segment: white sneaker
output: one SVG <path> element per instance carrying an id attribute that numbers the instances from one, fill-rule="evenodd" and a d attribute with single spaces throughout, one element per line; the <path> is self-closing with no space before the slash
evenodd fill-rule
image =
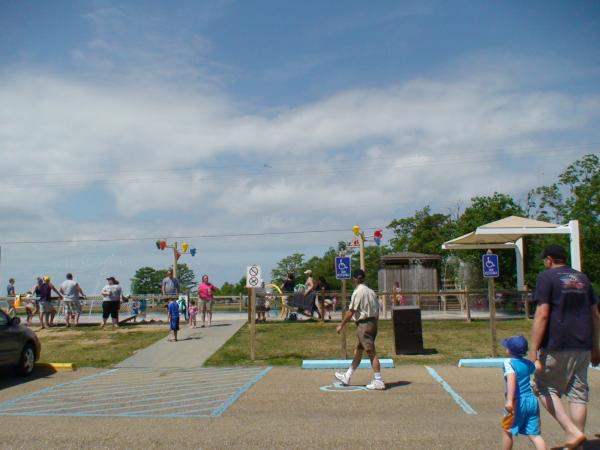
<path id="1" fill-rule="evenodd" d="M 373 379 L 370 383 L 366 385 L 366 388 L 370 390 L 385 390 L 386 388 L 385 383 L 381 380 L 377 380 Z"/>
<path id="2" fill-rule="evenodd" d="M 344 385 L 349 385 L 349 381 L 350 381 L 346 376 L 346 374 L 341 372 L 335 372 L 335 377 Z"/>

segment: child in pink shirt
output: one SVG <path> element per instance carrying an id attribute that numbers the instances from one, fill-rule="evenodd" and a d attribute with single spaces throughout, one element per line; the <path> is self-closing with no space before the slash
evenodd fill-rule
<path id="1" fill-rule="evenodd" d="M 196 328 L 196 319 L 198 311 L 198 308 L 196 304 L 195 300 L 191 300 L 190 305 L 188 312 L 189 316 L 189 324 L 190 328 Z"/>

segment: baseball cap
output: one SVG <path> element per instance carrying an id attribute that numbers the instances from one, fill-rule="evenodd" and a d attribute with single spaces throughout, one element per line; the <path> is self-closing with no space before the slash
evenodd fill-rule
<path id="1" fill-rule="evenodd" d="M 114 276 L 111 276 L 106 278 L 107 281 L 111 281 L 116 282 L 116 280 Z"/>
<path id="2" fill-rule="evenodd" d="M 309 270 L 304 271 L 304 274 L 308 275 L 312 275 L 312 270 L 308 269 Z"/>
<path id="3" fill-rule="evenodd" d="M 513 336 L 502 340 L 502 345 L 510 351 L 513 355 L 517 356 L 521 356 L 525 355 L 528 349 L 528 343 L 525 337 L 520 335 L 516 335 L 518 336 Z"/>
<path id="4" fill-rule="evenodd" d="M 566 252 L 564 248 L 560 245 L 552 244 L 553 245 L 548 245 L 544 250 L 542 254 L 542 259 L 547 257 L 549 256 L 558 259 L 562 260 L 566 260 L 567 258 Z"/>

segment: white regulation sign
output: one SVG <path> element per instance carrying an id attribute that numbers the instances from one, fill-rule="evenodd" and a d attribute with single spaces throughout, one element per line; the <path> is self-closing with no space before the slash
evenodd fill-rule
<path id="1" fill-rule="evenodd" d="M 255 288 L 260 287 L 261 279 L 261 267 L 257 265 L 247 266 L 246 279 L 246 288 Z"/>

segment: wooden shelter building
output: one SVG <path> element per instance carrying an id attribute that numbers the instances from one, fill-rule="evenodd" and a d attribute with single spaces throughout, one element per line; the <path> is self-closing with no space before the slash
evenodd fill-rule
<path id="1" fill-rule="evenodd" d="M 380 258 L 380 267 L 378 273 L 378 284 L 380 292 L 386 292 L 390 293 L 394 291 L 395 282 L 399 280 L 402 291 L 411 292 L 427 291 L 428 292 L 438 291 L 440 283 L 439 272 L 442 256 L 410 252 L 401 252 L 385 255 Z"/>

